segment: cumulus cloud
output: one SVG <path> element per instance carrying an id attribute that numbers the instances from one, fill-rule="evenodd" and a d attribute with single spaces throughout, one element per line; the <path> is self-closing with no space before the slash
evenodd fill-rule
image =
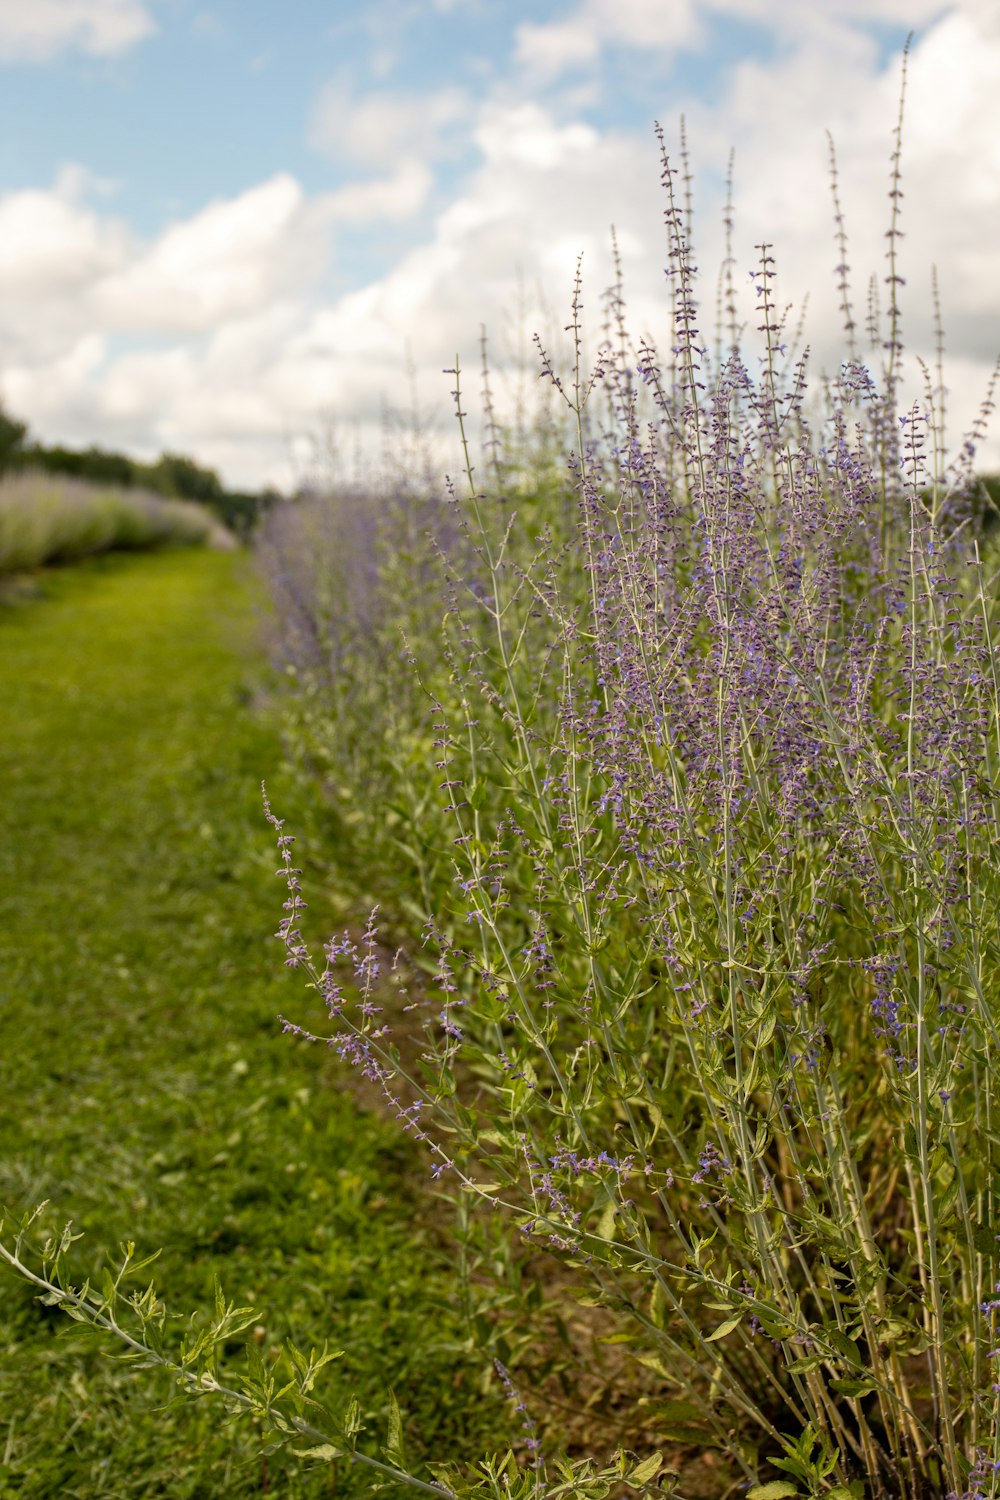
<path id="1" fill-rule="evenodd" d="M 413 158 L 402 162 L 392 176 L 351 183 L 329 195 L 327 201 L 331 217 L 337 224 L 362 224 L 379 220 L 398 221 L 414 216 L 424 205 L 433 181 L 432 174 L 424 162 Z"/>
<path id="2" fill-rule="evenodd" d="M 71 339 L 57 355 L 42 362 L 28 358 L 11 360 L 4 365 L 3 396 L 15 412 L 30 415 L 32 421 L 43 427 L 53 425 L 61 432 L 80 432 L 80 441 L 94 441 L 83 436 L 90 429 L 88 425 L 99 414 L 102 401 L 96 385 L 107 355 L 107 338 L 100 333 L 90 332 Z"/>
<path id="3" fill-rule="evenodd" d="M 0 0 L 0 61 L 46 61 L 64 49 L 76 48 L 95 56 L 110 56 L 127 50 L 156 31 L 156 24 L 148 7 L 139 0 Z"/>
<path id="4" fill-rule="evenodd" d="M 193 217 L 167 229 L 146 252 L 101 281 L 94 289 L 95 312 L 107 325 L 116 328 L 196 332 L 253 309 L 282 293 L 289 285 L 306 284 L 321 271 L 326 261 L 330 205 L 322 200 L 308 202 L 299 183 L 287 174 L 281 174 L 233 198 L 212 203 Z"/>
<path id="5" fill-rule="evenodd" d="M 282 173 L 232 198 L 217 200 L 144 244 L 88 201 L 96 185 L 81 168 L 66 167 L 52 187 L 0 197 L 0 345 L 5 349 L 2 398 L 37 427 L 72 442 L 125 444 L 140 454 L 178 446 L 220 464 L 235 481 L 256 485 L 271 477 L 288 483 L 287 436 L 313 426 L 331 394 L 330 358 L 315 345 L 311 304 L 315 279 L 327 267 L 337 227 L 395 219 L 420 205 L 431 177 L 421 163 L 410 163 L 392 176 L 309 197 L 294 178 Z M 359 383 L 376 406 L 378 375 Z M 401 346 L 394 332 L 393 359 Z"/>
<path id="6" fill-rule="evenodd" d="M 836 5 L 805 7 L 793 0 L 707 0 L 708 5 L 719 13 L 762 23 L 785 32 L 809 24 L 810 20 L 879 23 L 913 27 L 925 25 L 944 14 L 949 8 L 948 0 L 836 0 Z M 971 0 L 975 4 L 989 5 L 990 0 Z"/>
<path id="7" fill-rule="evenodd" d="M 63 170 L 52 190 L 22 190 L 0 198 L 0 293 L 11 299 L 78 291 L 119 264 L 125 251 L 126 239 L 124 230 L 113 222 L 102 218 L 84 203 L 87 175 L 72 167 Z"/>
<path id="8" fill-rule="evenodd" d="M 309 128 L 309 143 L 337 161 L 374 169 L 397 167 L 401 160 L 433 158 L 445 148 L 450 133 L 470 117 L 471 103 L 465 91 L 452 86 L 426 95 L 402 90 L 374 90 L 358 96 L 344 78 L 331 81 L 320 93 Z"/>
<path id="9" fill-rule="evenodd" d="M 515 60 L 523 68 L 540 77 L 554 77 L 595 61 L 609 43 L 666 52 L 698 45 L 704 35 L 695 0 L 675 0 L 669 7 L 649 5 L 649 0 L 585 0 L 561 20 L 543 23 L 523 23 L 517 27 L 515 38 Z"/>
<path id="10" fill-rule="evenodd" d="M 649 4 L 649 0 L 580 0 L 554 21 L 520 23 L 515 32 L 515 62 L 531 77 L 548 81 L 594 65 L 609 45 L 644 53 L 664 54 L 702 50 L 710 43 L 710 21 L 731 19 L 753 23 L 785 42 L 797 38 L 826 36 L 874 52 L 874 38 L 857 31 L 858 22 L 921 26 L 944 14 L 949 6 L 941 0 L 836 0 L 836 4 L 803 5 L 800 0 L 676 0 L 669 6 Z M 967 0 L 968 8 L 981 10 L 985 19 L 991 0 Z"/>

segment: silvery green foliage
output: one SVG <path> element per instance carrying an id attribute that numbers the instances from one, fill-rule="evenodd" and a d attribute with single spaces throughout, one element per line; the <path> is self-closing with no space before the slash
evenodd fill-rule
<path id="1" fill-rule="evenodd" d="M 104 1272 L 99 1289 L 86 1282 L 75 1286 L 65 1272 L 66 1256 L 79 1237 L 68 1224 L 59 1233 L 38 1235 L 38 1222 L 47 1205 L 43 1204 L 20 1221 L 9 1244 L 0 1242 L 0 1256 L 14 1272 L 38 1289 L 40 1299 L 119 1347 L 118 1357 L 140 1368 L 163 1368 L 173 1377 L 180 1397 L 214 1400 L 229 1416 L 256 1418 L 269 1440 L 299 1444 L 294 1451 L 321 1464 L 345 1459 L 370 1471 L 373 1491 L 390 1485 L 451 1500 L 506 1500 L 510 1497 L 556 1500 L 571 1496 L 601 1500 L 624 1485 L 631 1491 L 644 1492 L 664 1468 L 659 1454 L 641 1459 L 622 1453 L 615 1465 L 599 1470 L 589 1461 L 553 1464 L 553 1472 L 544 1482 L 537 1467 L 519 1468 L 512 1453 L 488 1457 L 468 1472 L 446 1462 L 434 1467 L 434 1477 L 420 1478 L 407 1468 L 401 1413 L 391 1396 L 387 1430 L 377 1458 L 359 1446 L 366 1427 L 358 1402 L 352 1400 L 343 1411 L 333 1411 L 316 1397 L 315 1380 L 323 1367 L 341 1355 L 326 1348 L 305 1354 L 289 1342 L 279 1365 L 265 1359 L 250 1342 L 244 1367 L 228 1371 L 223 1365 L 225 1346 L 257 1321 L 256 1309 L 228 1304 L 218 1286 L 213 1315 L 192 1319 L 180 1342 L 167 1336 L 168 1312 L 151 1282 L 136 1291 L 128 1288 L 157 1257 L 136 1258 L 134 1244 L 123 1245 L 120 1265 Z"/>
<path id="2" fill-rule="evenodd" d="M 390 869 L 382 890 L 419 889 L 437 985 L 422 997 L 425 1041 L 417 1067 L 405 1075 L 380 996 L 376 935 L 333 941 L 315 967 L 297 927 L 302 894 L 280 829 L 290 888 L 282 940 L 324 1000 L 331 1028 L 287 1023 L 328 1043 L 382 1087 L 405 1126 L 429 1145 L 435 1175 L 561 1263 L 580 1297 L 612 1312 L 620 1345 L 659 1377 L 663 1437 L 723 1451 L 749 1484 L 777 1467 L 769 1494 L 988 1495 L 997 1489 L 997 1122 L 992 1103 L 1000 964 L 996 918 L 1000 699 L 995 668 L 995 587 L 971 530 L 973 431 L 951 470 L 944 465 L 933 400 L 899 413 L 898 131 L 896 136 L 887 329 L 871 326 L 880 377 L 856 351 L 827 386 L 821 412 L 807 404 L 808 358 L 785 347 L 770 246 L 758 247 L 758 358 L 733 343 L 713 361 L 699 329 L 693 254 L 664 154 L 674 325 L 669 357 L 628 338 L 621 287 L 612 291 L 609 336 L 591 372 L 581 363 L 582 282 L 576 281 L 571 372 L 542 363 L 576 423 L 567 486 L 548 496 L 545 519 L 515 495 L 501 451 L 451 499 L 465 569 L 446 568 L 447 617 L 408 649 L 434 718 L 409 724 L 418 751 L 388 767 L 390 820 L 349 787 L 359 838 Z M 361 724 L 333 709 L 327 743 L 365 743 Z M 341 981 L 351 963 L 361 999 Z"/>

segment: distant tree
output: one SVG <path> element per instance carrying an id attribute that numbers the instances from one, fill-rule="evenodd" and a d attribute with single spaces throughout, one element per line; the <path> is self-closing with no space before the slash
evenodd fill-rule
<path id="1" fill-rule="evenodd" d="M 27 432 L 27 424 L 16 420 L 8 414 L 4 408 L 0 405 L 0 473 L 6 472 L 12 468 L 18 466 L 23 456 L 24 442 Z"/>
<path id="2" fill-rule="evenodd" d="M 57 445 L 49 447 L 34 442 L 23 449 L 23 462 L 49 472 L 66 474 L 96 484 L 109 484 L 126 488 L 134 484 L 136 465 L 125 455 L 93 446 L 83 451 Z"/>
<path id="3" fill-rule="evenodd" d="M 226 526 L 243 540 L 248 539 L 256 523 L 270 507 L 280 502 L 283 497 L 276 490 L 268 489 L 259 493 L 228 491 L 210 504 Z"/>
<path id="4" fill-rule="evenodd" d="M 178 498 L 191 499 L 210 504 L 220 499 L 225 492 L 218 474 L 213 470 L 199 465 L 187 456 L 165 452 L 155 464 L 147 466 L 148 480 L 164 493 Z"/>
<path id="5" fill-rule="evenodd" d="M 135 466 L 132 460 L 120 453 L 91 446 L 81 456 L 81 477 L 97 483 L 107 483 L 127 488 L 134 483 Z"/>

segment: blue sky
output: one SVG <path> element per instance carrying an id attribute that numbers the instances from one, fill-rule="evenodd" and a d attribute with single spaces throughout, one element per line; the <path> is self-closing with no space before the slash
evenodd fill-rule
<path id="1" fill-rule="evenodd" d="M 662 119 L 674 150 L 680 113 L 687 115 L 703 261 L 718 263 L 721 188 L 729 146 L 737 148 L 737 216 L 748 248 L 766 232 L 787 256 L 790 296 L 830 290 L 830 217 L 824 129 L 834 131 L 858 262 L 877 269 L 901 43 L 914 28 L 907 182 L 908 243 L 914 257 L 913 348 L 928 343 L 928 265 L 938 263 L 951 322 L 956 412 L 977 397 L 1000 333 L 1000 300 L 992 250 L 1000 231 L 995 197 L 981 186 L 998 175 L 993 93 L 1000 70 L 1000 24 L 990 0 L 535 0 L 371 0 L 365 5 L 313 0 L 0 0 L 0 392 L 45 439 L 113 444 L 147 456 L 177 446 L 219 467 L 233 483 L 295 482 L 318 430 L 329 422 L 375 444 L 383 406 L 404 401 L 408 360 L 416 367 L 422 403 L 447 419 L 447 384 L 440 372 L 456 350 L 472 359 L 481 321 L 490 325 L 501 366 L 534 327 L 555 326 L 581 249 L 597 302 L 612 221 L 618 229 L 639 327 L 655 326 L 662 275 L 654 118 Z M 836 309 L 818 308 L 814 344 L 835 359 Z M 530 328 L 503 348 L 520 300 Z"/>

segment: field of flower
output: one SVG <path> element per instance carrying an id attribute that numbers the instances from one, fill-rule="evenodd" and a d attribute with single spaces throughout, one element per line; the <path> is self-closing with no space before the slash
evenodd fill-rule
<path id="1" fill-rule="evenodd" d="M 282 1040 L 235 1031 L 251 1071 L 278 1046 L 302 1078 L 339 1068 L 436 1194 L 434 1227 L 456 1270 L 441 1304 L 460 1327 L 469 1366 L 513 1409 L 503 1445 L 436 1437 L 435 1417 L 465 1410 L 440 1382 L 362 1409 L 345 1384 L 324 1387 L 323 1352 L 234 1350 L 248 1317 L 221 1300 L 181 1345 L 156 1294 L 81 1277 L 82 1251 L 26 1216 L 1 1249 L 24 1285 L 174 1382 L 339 1476 L 465 1500 L 647 1494 L 783 1500 L 977 1500 L 1000 1493 L 1000 1118 L 994 1105 L 1000 995 L 1000 680 L 997 669 L 997 539 L 975 463 L 993 392 L 951 462 L 944 449 L 944 371 L 924 371 L 924 399 L 902 405 L 897 133 L 888 240 L 889 307 L 856 324 L 843 254 L 844 362 L 812 400 L 809 361 L 785 326 L 770 247 L 759 247 L 755 326 L 703 333 L 687 218 L 675 195 L 677 168 L 663 155 L 673 343 L 665 352 L 629 332 L 623 286 L 612 287 L 596 367 L 582 364 L 583 287 L 576 279 L 567 353 L 539 351 L 553 404 L 532 433 L 511 433 L 495 418 L 484 351 L 482 445 L 470 438 L 462 373 L 452 371 L 463 476 L 426 484 L 402 442 L 378 489 L 341 489 L 270 512 L 257 551 L 271 593 L 290 787 L 270 786 L 265 804 L 284 874 Z M 254 1281 L 265 1305 L 284 1270 Z M 336 887 L 343 919 L 319 921 Z"/>

